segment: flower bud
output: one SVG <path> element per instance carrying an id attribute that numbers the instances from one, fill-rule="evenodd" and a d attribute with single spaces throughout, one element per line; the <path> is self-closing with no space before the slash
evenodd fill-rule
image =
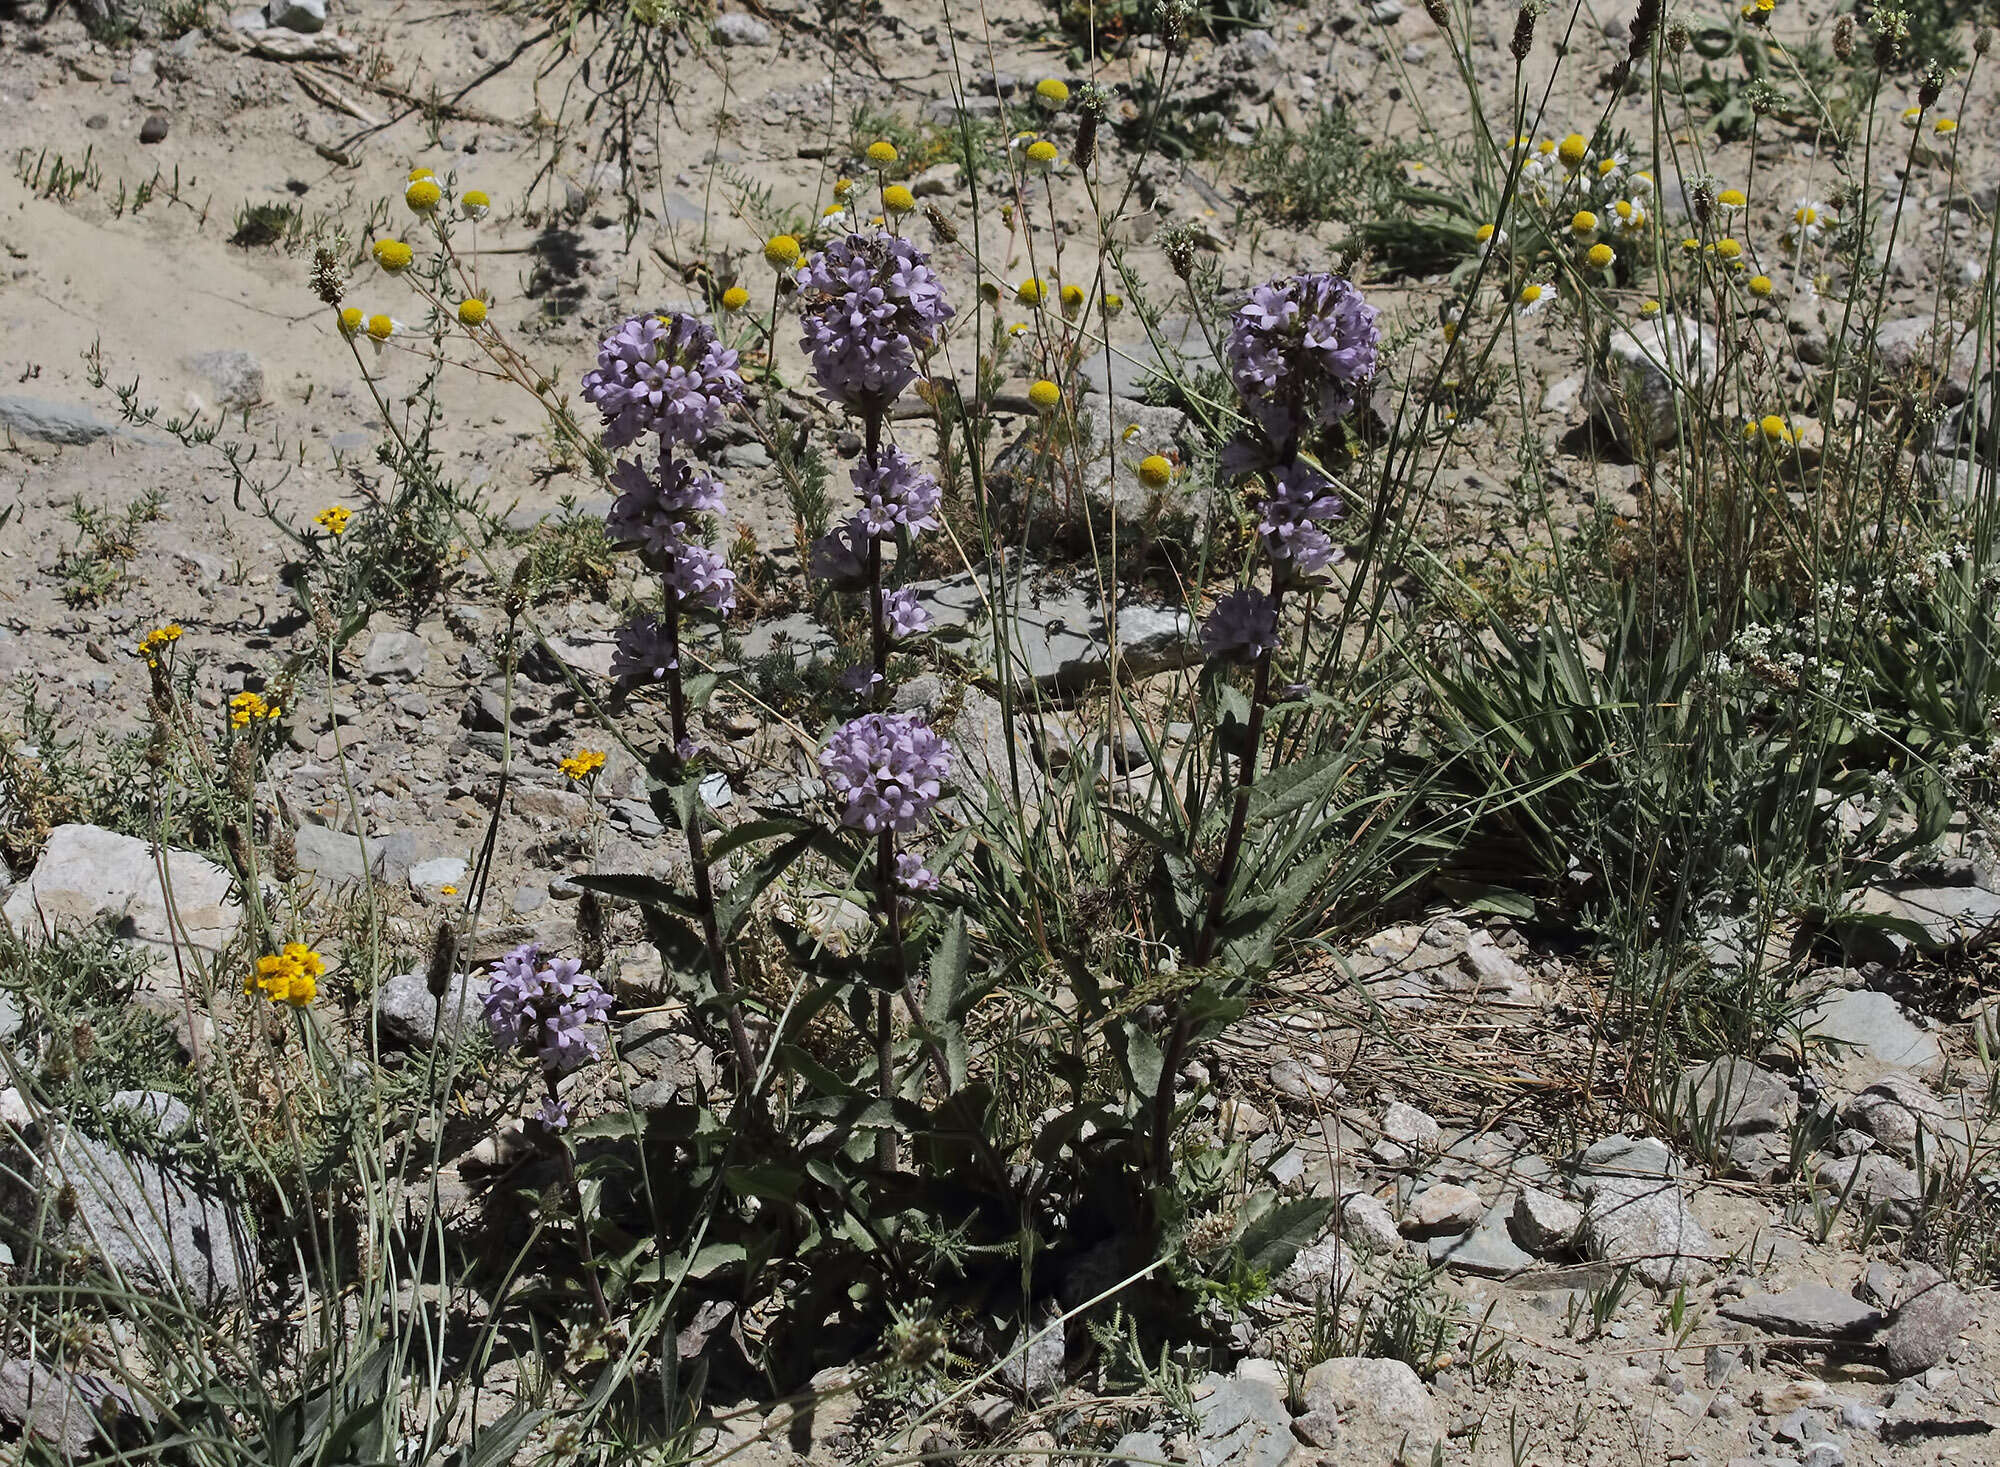
<path id="1" fill-rule="evenodd" d="M 1424 7 L 1427 14 L 1440 29 L 1449 31 L 1450 15 L 1447 0 L 1424 0 Z"/>
<path id="2" fill-rule="evenodd" d="M 1920 106 L 1926 110 L 1935 105 L 1941 95 L 1944 79 L 1942 68 L 1934 59 L 1928 64 L 1918 91 L 1918 101 Z"/>

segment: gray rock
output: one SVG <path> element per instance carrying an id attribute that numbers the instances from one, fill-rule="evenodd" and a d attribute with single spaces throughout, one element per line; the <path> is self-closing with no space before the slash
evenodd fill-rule
<path id="1" fill-rule="evenodd" d="M 1604 372 L 1592 380 L 1589 395 L 1590 411 L 1605 422 L 1622 442 L 1631 433 L 1658 448 L 1675 443 L 1680 427 L 1681 393 L 1706 387 L 1719 365 L 1718 341 L 1713 330 L 1690 319 L 1665 315 L 1613 331 L 1607 340 Z M 1701 424 L 1690 421 L 1689 432 L 1700 432 Z"/>
<path id="2" fill-rule="evenodd" d="M 1366 1192 L 1353 1192 L 1341 1200 L 1339 1214 L 1339 1225 L 1342 1238 L 1348 1243 L 1373 1255 L 1392 1253 L 1403 1247 L 1403 1240 L 1392 1213 L 1382 1200 Z"/>
<path id="3" fill-rule="evenodd" d="M 108 1104 L 113 1108 L 142 1115 L 150 1121 L 155 1132 L 162 1137 L 173 1135 L 187 1126 L 192 1120 L 192 1113 L 187 1105 L 177 1097 L 158 1091 L 125 1090 L 115 1093 Z"/>
<path id="4" fill-rule="evenodd" d="M 1942 1051 L 1936 1039 L 1912 1023 L 1889 995 L 1873 990 L 1839 990 L 1820 999 L 1805 1016 L 1806 1037 L 1837 1045 L 1843 1067 L 1851 1076 L 1868 1079 L 1892 1070 L 1903 1070 L 1922 1075 L 1935 1070 L 1942 1062 Z"/>
<path id="5" fill-rule="evenodd" d="M 0 987 L 0 1041 L 12 1040 L 20 1031 L 23 1023 L 23 1017 L 17 998 L 12 991 Z"/>
<path id="6" fill-rule="evenodd" d="M 1743 1374 L 1747 1368 L 1744 1348 L 1740 1346 L 1717 1344 L 1710 1344 L 1704 1350 L 1704 1382 L 1709 1388 L 1714 1389 Z"/>
<path id="7" fill-rule="evenodd" d="M 1934 1138 L 1944 1132 L 1953 1118 L 1948 1108 L 1928 1089 L 1907 1075 L 1891 1072 L 1869 1086 L 1843 1108 L 1841 1115 L 1843 1125 L 1867 1134 L 1881 1144 L 1906 1153 L 1914 1151 L 1920 1132 Z"/>
<path id="8" fill-rule="evenodd" d="M 44 1202 L 32 1215 L 65 1245 L 78 1249 L 143 1293 L 180 1296 L 196 1307 L 210 1308 L 242 1296 L 249 1273 L 247 1245 L 230 1210 L 217 1199 L 144 1157 L 125 1155 L 112 1146 L 63 1127 L 55 1127 L 35 1163 L 33 1178 Z M 66 1219 L 60 1216 L 53 1202 L 58 1188 L 69 1202 Z"/>
<path id="9" fill-rule="evenodd" d="M 1767 1181 L 1782 1172 L 1791 1155 L 1787 1133 L 1796 1112 L 1795 1096 L 1783 1077 L 1741 1057 L 1726 1057 L 1684 1070 L 1677 1087 L 1681 1118 L 1690 1133 L 1708 1145 L 1733 1173 Z"/>
<path id="10" fill-rule="evenodd" d="M 242 916 L 229 871 L 194 852 L 169 850 L 159 853 L 148 842 L 95 826 L 66 824 L 52 831 L 33 873 L 11 893 L 4 907 L 5 920 L 17 935 L 33 939 L 69 926 L 100 925 L 151 949 L 168 969 L 175 949 L 184 946 L 213 959 L 237 937 Z M 167 884 L 162 886 L 160 866 L 165 865 Z M 171 914 L 166 893 L 171 888 Z"/>
<path id="11" fill-rule="evenodd" d="M 1813 1173 L 1812 1182 L 1815 1191 L 1847 1200 L 1847 1205 L 1860 1214 L 1878 1213 L 1883 1220 L 1904 1228 L 1916 1224 L 1924 1199 L 1923 1189 L 1914 1171 L 1882 1153 L 1870 1151 L 1859 1154 L 1822 1160 Z"/>
<path id="12" fill-rule="evenodd" d="M 326 0 L 268 0 L 265 13 L 269 26 L 306 34 L 320 33 L 326 23 Z"/>
<path id="13" fill-rule="evenodd" d="M 152 145 L 164 141 L 169 132 L 171 123 L 168 114 L 155 110 L 145 118 L 140 129 L 139 140 L 143 145 Z"/>
<path id="14" fill-rule="evenodd" d="M 1400 1459 L 1427 1460 L 1429 1451 L 1445 1437 L 1443 1419 L 1430 1393 L 1411 1367 L 1399 1360 L 1358 1357 L 1339 1357 L 1318 1363 L 1306 1373 L 1299 1392 L 1306 1410 L 1293 1425 L 1299 1437 L 1310 1445 L 1342 1448 L 1341 1462 L 1358 1467 L 1392 1463 Z"/>
<path id="15" fill-rule="evenodd" d="M 1433 1154 L 1440 1148 L 1442 1132 L 1439 1123 L 1427 1113 L 1398 1100 L 1385 1107 L 1380 1123 L 1383 1136 L 1407 1150 L 1422 1154 Z"/>
<path id="16" fill-rule="evenodd" d="M 1509 1231 L 1509 1220 L 1518 1199 L 1509 1195 L 1484 1212 L 1479 1221 L 1470 1231 L 1460 1236 L 1432 1238 L 1427 1246 L 1431 1263 L 1483 1277 L 1506 1278 L 1533 1266 L 1536 1258 L 1516 1244 Z"/>
<path id="17" fill-rule="evenodd" d="M 183 359 L 185 367 L 208 383 L 214 394 L 217 407 L 238 412 L 253 407 L 263 400 L 265 388 L 264 372 L 256 357 L 240 348 L 198 352 Z M 274 3 L 299 3 L 299 0 L 274 0 Z"/>
<path id="18" fill-rule="evenodd" d="M 0 395 L 0 433 L 54 444 L 78 446 L 93 442 L 113 432 L 113 426 L 100 419 L 89 405 L 62 403 L 15 395 Z"/>
<path id="19" fill-rule="evenodd" d="M 1300 1250 L 1274 1284 L 1284 1297 L 1309 1306 L 1323 1298 L 1329 1301 L 1351 1294 L 1355 1277 L 1338 1236 L 1327 1236 Z"/>
<path id="20" fill-rule="evenodd" d="M 1008 671 L 1016 688 L 1078 691 L 1107 679 L 1112 654 L 1105 607 L 1094 588 L 1070 577 L 1050 576 L 1031 566 L 1008 577 Z M 1151 604 L 1133 597 L 1121 601 L 1115 610 L 1119 665 L 1130 675 L 1142 675 L 1181 666 L 1199 658 L 1194 621 L 1181 608 Z M 968 646 L 988 653 L 993 645 L 983 593 L 987 583 L 981 570 L 938 581 L 912 583 L 912 588 L 940 628 L 966 627 L 976 633 Z"/>
<path id="21" fill-rule="evenodd" d="M 408 881 L 413 892 L 426 895 L 438 894 L 444 886 L 457 887 L 463 882 L 469 869 L 468 864 L 464 858 L 452 856 L 434 858 L 416 863 L 409 868 Z"/>
<path id="22" fill-rule="evenodd" d="M 1579 1188 L 1584 1198 L 1586 1250 L 1594 1260 L 1633 1265 L 1637 1275 L 1654 1288 L 1672 1288 L 1708 1275 L 1706 1256 L 1714 1251 L 1714 1241 L 1692 1213 L 1678 1183 L 1679 1167 L 1668 1148 L 1655 1139 L 1612 1136 L 1592 1145 L 1580 1159 Z"/>
<path id="23" fill-rule="evenodd" d="M 1198 370 L 1216 365 L 1199 321 L 1191 316 L 1163 316 L 1150 336 L 1116 343 L 1083 359 L 1079 371 L 1096 394 L 1108 391 L 1120 398 L 1137 399 L 1148 376 L 1191 375 Z"/>
<path id="24" fill-rule="evenodd" d="M 769 47 L 775 45 L 775 37 L 769 26 L 754 16 L 737 12 L 716 15 L 711 29 L 715 39 L 724 45 L 738 47 Z"/>
<path id="25" fill-rule="evenodd" d="M 1902 1379 L 1928 1369 L 1944 1360 L 1952 1345 L 1977 1316 L 1973 1302 L 1959 1287 L 1926 1265 L 1914 1265 L 1903 1280 L 1902 1300 L 1879 1339 L 1885 1367 L 1892 1378 Z"/>
<path id="26" fill-rule="evenodd" d="M 461 973 L 453 975 L 442 1003 L 428 991 L 424 974 L 406 973 L 389 977 L 376 989 L 375 1011 L 380 1034 L 389 1043 L 410 1049 L 427 1050 L 432 1046 L 434 1036 L 447 1048 L 455 1047 L 481 1016 L 484 981 L 476 975 Z"/>
<path id="27" fill-rule="evenodd" d="M 996 457 L 989 483 L 998 496 L 1022 506 L 1031 517 L 1082 527 L 1085 506 L 1101 514 L 1113 513 L 1126 526 L 1182 523 L 1204 511 L 1207 492 L 1195 493 L 1186 477 L 1179 475 L 1163 490 L 1151 490 L 1138 479 L 1137 466 L 1149 455 L 1159 454 L 1177 462 L 1187 458 L 1195 440 L 1187 416 L 1182 412 L 1092 390 L 1077 400 L 1074 448 L 1060 456 L 1060 472 L 1053 475 L 1044 444 L 1046 431 L 1038 425 L 1026 431 Z M 1084 503 L 1073 502 L 1079 489 Z"/>
<path id="28" fill-rule="evenodd" d="M 1233 1377 L 1211 1373 L 1194 1387 L 1195 1460 L 1218 1467 L 1285 1467 L 1296 1451 L 1290 1411 L 1286 1407 L 1282 1383 L 1254 1368 L 1273 1369 L 1268 1361 L 1244 1360 Z"/>
<path id="29" fill-rule="evenodd" d="M 1172 1460 L 1163 1432 L 1157 1430 L 1130 1431 L 1118 1440 L 1110 1455 L 1108 1467 L 1154 1467 Z"/>
<path id="30" fill-rule="evenodd" d="M 1471 934 L 1458 960 L 1458 968 L 1472 980 L 1473 992 L 1498 993 L 1513 1000 L 1526 1000 L 1532 997 L 1532 982 L 1528 971 L 1511 956 L 1495 945 L 1490 934 L 1481 931 Z"/>
<path id="31" fill-rule="evenodd" d="M 521 671 L 533 680 L 544 683 L 566 682 L 565 671 L 586 680 L 608 681 L 616 642 L 615 636 L 598 636 L 582 632 L 573 632 L 548 638 L 545 647 L 541 642 L 531 644 L 520 660 Z"/>
<path id="32" fill-rule="evenodd" d="M 1883 322 L 1875 331 L 1873 344 L 1877 365 L 1886 374 L 1900 374 L 1918 366 L 1933 376 L 1940 399 L 1950 406 L 1965 399 L 1979 357 L 1977 334 L 1926 314 Z"/>
<path id="33" fill-rule="evenodd" d="M 1060 1311 L 1052 1308 L 1035 1328 L 1024 1329 L 998 1370 L 997 1378 L 1017 1394 L 1036 1400 L 1047 1399 L 1062 1387 L 1065 1352 L 1064 1328 L 1060 1320 Z"/>
<path id="34" fill-rule="evenodd" d="M 1850 1295 L 1822 1283 L 1807 1283 L 1777 1294 L 1753 1295 L 1723 1303 L 1719 1310 L 1721 1317 L 1781 1335 L 1809 1336 L 1832 1339 L 1854 1339 L 1872 1336 L 1886 1320 L 1886 1315 Z"/>
<path id="35" fill-rule="evenodd" d="M 1014 741 L 1014 762 L 1010 766 L 1007 724 L 999 700 L 976 688 L 966 688 L 957 709 L 942 731 L 950 739 L 961 766 L 957 778 L 963 792 L 959 798 L 982 799 L 978 791 L 982 783 L 1011 801 L 1014 777 L 1018 776 L 1022 799 L 1038 799 L 1046 788 L 1046 777 L 1026 733 L 1018 734 Z"/>
<path id="36" fill-rule="evenodd" d="M 407 881 L 415 839 L 407 833 L 382 833 L 366 839 L 324 826 L 306 824 L 296 830 L 295 839 L 299 869 L 331 887 L 361 885 L 365 873 L 372 873 L 375 879 L 399 885 Z"/>
<path id="37" fill-rule="evenodd" d="M 0 1363 L 0 1419 L 12 1423 L 20 1434 L 47 1444 L 66 1459 L 89 1455 L 96 1440 L 116 1444 L 118 1419 L 130 1415 L 150 1424 L 158 1419 L 151 1407 L 118 1380 L 88 1373 L 49 1369 L 37 1362 L 10 1359 Z"/>
<path id="38" fill-rule="evenodd" d="M 406 629 L 376 631 L 362 657 L 361 669 L 371 682 L 414 681 L 423 678 L 429 655 L 429 645 L 421 634 Z"/>
<path id="39" fill-rule="evenodd" d="M 1487 1209 L 1475 1190 L 1452 1183 L 1437 1183 L 1425 1189 L 1413 1198 L 1402 1219 L 1403 1230 L 1414 1236 L 1423 1237 L 1464 1232 L 1477 1224 Z"/>
<path id="40" fill-rule="evenodd" d="M 1569 1200 L 1534 1187 L 1527 1187 L 1517 1196 L 1510 1220 L 1515 1239 L 1530 1253 L 1543 1257 L 1563 1255 L 1573 1251 L 1582 1233 L 1584 1218 L 1582 1209 Z"/>
<path id="41" fill-rule="evenodd" d="M 1996 931 L 2000 931 L 2000 895 L 1974 885 L 1933 887 L 1896 885 L 1887 889 L 1901 909 L 1923 929 L 1927 945 L 1934 950 L 1962 947 L 1975 950 L 1989 942 Z"/>

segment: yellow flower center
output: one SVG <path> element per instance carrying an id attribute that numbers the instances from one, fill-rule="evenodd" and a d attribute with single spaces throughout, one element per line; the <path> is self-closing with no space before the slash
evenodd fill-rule
<path id="1" fill-rule="evenodd" d="M 377 241 L 373 246 L 372 253 L 379 266 L 389 273 L 398 273 L 408 268 L 413 262 L 413 251 L 407 243 L 399 240 L 386 239 Z"/>
<path id="2" fill-rule="evenodd" d="M 1769 297 L 1774 289 L 1774 283 L 1770 277 L 1761 274 L 1752 277 L 1747 283 L 1747 287 L 1752 295 L 1761 298 Z"/>
<path id="3" fill-rule="evenodd" d="M 358 307 L 346 307 L 339 314 L 339 328 L 344 335 L 351 338 L 359 333 L 365 322 L 364 314 Z"/>
<path id="4" fill-rule="evenodd" d="M 877 140 L 869 145 L 866 150 L 867 161 L 878 168 L 889 166 L 897 161 L 899 154 L 894 144 L 886 140 Z"/>
<path id="5" fill-rule="evenodd" d="M 916 202 L 911 190 L 902 185 L 890 185 L 882 190 L 882 201 L 884 209 L 893 214 L 905 214 L 915 210 Z"/>
<path id="6" fill-rule="evenodd" d="M 368 319 L 367 328 L 369 335 L 378 342 L 387 340 L 394 334 L 395 324 L 391 317 L 384 314 L 375 314 Z"/>
<path id="7" fill-rule="evenodd" d="M 1556 151 L 1561 162 L 1572 171 L 1580 167 L 1584 161 L 1588 150 L 1588 142 L 1582 135 L 1573 133 L 1563 139 Z"/>
<path id="8" fill-rule="evenodd" d="M 1053 78 L 1046 78 L 1037 83 L 1035 90 L 1038 100 L 1059 108 L 1069 100 L 1069 89 L 1063 81 Z"/>
<path id="9" fill-rule="evenodd" d="M 442 199 L 442 188 L 432 179 L 427 178 L 411 182 L 406 189 L 405 197 L 407 206 L 414 212 L 426 215 L 435 211 Z"/>
<path id="10" fill-rule="evenodd" d="M 1055 382 L 1045 379 L 1041 379 L 1032 384 L 1028 393 L 1029 400 L 1036 409 L 1045 413 L 1051 411 L 1058 406 L 1061 400 L 1061 390 Z"/>
<path id="11" fill-rule="evenodd" d="M 474 297 L 462 300 L 457 308 L 457 319 L 468 328 L 477 328 L 487 320 L 488 308 L 484 300 Z"/>
<path id="12" fill-rule="evenodd" d="M 1589 250 L 1587 256 L 1588 263 L 1595 269 L 1604 269 L 1610 267 L 1615 258 L 1615 253 L 1610 245 L 1599 242 Z"/>
<path id="13" fill-rule="evenodd" d="M 802 253 L 801 245 L 796 238 L 788 234 L 772 236 L 765 244 L 764 255 L 768 263 L 778 268 L 788 269 L 797 265 Z"/>
<path id="14" fill-rule="evenodd" d="M 1571 230 L 1580 235 L 1584 235 L 1594 232 L 1598 225 L 1597 216 L 1590 210 L 1581 210 L 1574 214 L 1571 221 Z"/>
<path id="15" fill-rule="evenodd" d="M 1162 455 L 1154 454 L 1143 458 L 1137 468 L 1137 474 L 1143 485 L 1151 489 L 1163 489 L 1171 482 L 1173 467 L 1171 461 Z"/>

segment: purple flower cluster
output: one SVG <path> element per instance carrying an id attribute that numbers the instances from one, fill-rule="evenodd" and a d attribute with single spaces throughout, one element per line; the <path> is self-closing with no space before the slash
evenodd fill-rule
<path id="1" fill-rule="evenodd" d="M 938 890 L 940 884 L 936 875 L 924 865 L 921 858 L 913 853 L 904 852 L 897 855 L 893 879 L 897 887 L 908 893 L 931 893 Z"/>
<path id="2" fill-rule="evenodd" d="M 1354 408 L 1358 391 L 1376 371 L 1379 338 L 1378 313 L 1348 279 L 1320 272 L 1276 280 L 1256 288 L 1249 301 L 1234 314 L 1226 345 L 1229 373 L 1247 412 L 1261 425 L 1272 444 L 1287 450 L 1309 426 L 1335 423 Z"/>
<path id="3" fill-rule="evenodd" d="M 939 329 L 954 313 L 926 256 L 912 241 L 884 230 L 835 240 L 804 262 L 796 274 L 804 332 L 802 345 L 812 356 L 814 374 L 828 398 L 851 406 L 879 408 L 893 399 L 916 376 L 916 356 L 933 345 Z"/>
<path id="4" fill-rule="evenodd" d="M 600 346 L 597 368 L 583 377 L 582 395 L 603 413 L 606 445 L 619 448 L 653 432 L 669 442 L 696 443 L 718 424 L 728 406 L 741 400 L 745 384 L 736 370 L 738 353 L 721 346 L 712 328 L 693 315 L 637 315 L 624 321 Z"/>
<path id="5" fill-rule="evenodd" d="M 635 547 L 654 566 L 686 533 L 686 518 L 692 514 L 720 514 L 725 507 L 720 484 L 687 459 L 674 459 L 655 474 L 634 461 L 619 460 L 609 479 L 619 492 L 606 518 L 606 532 L 613 543 Z"/>
<path id="6" fill-rule="evenodd" d="M 933 619 L 928 610 L 921 605 L 913 588 L 905 587 L 885 593 L 883 610 L 885 622 L 892 638 L 901 641 L 929 632 L 933 626 Z"/>
<path id="7" fill-rule="evenodd" d="M 601 1051 L 588 1026 L 603 1023 L 614 1003 L 594 976 L 583 971 L 579 960 L 558 958 L 544 961 L 538 943 L 530 942 L 512 950 L 491 966 L 488 989 L 482 1001 L 484 1017 L 498 1045 L 507 1050 L 532 1054 L 551 1082 L 599 1058 Z M 553 1099 L 543 1107 L 542 1120 L 555 1128 L 567 1123 L 567 1108 Z"/>
<path id="8" fill-rule="evenodd" d="M 870 535 L 887 539 L 904 527 L 914 532 L 938 527 L 935 513 L 941 501 L 941 489 L 936 479 L 921 470 L 913 459 L 892 445 L 878 452 L 879 464 L 872 466 L 865 461 L 854 469 L 851 478 L 861 503 L 860 518 L 864 530 Z"/>
<path id="9" fill-rule="evenodd" d="M 1310 575 L 1337 559 L 1340 552 L 1322 526 L 1344 516 L 1344 504 L 1322 472 L 1310 464 L 1298 460 L 1272 471 L 1272 488 L 1263 503 L 1258 529 L 1262 545 L 1273 561 L 1289 566 L 1296 573 Z"/>
<path id="10" fill-rule="evenodd" d="M 677 664 L 665 623 L 655 614 L 643 612 L 620 628 L 613 653 L 610 672 L 616 682 L 630 685 L 665 681 Z"/>
<path id="11" fill-rule="evenodd" d="M 819 755 L 819 765 L 838 804 L 843 824 L 873 834 L 914 829 L 925 819 L 952 771 L 954 760 L 951 744 L 916 715 L 871 713 L 854 718 L 836 730 Z"/>
<path id="12" fill-rule="evenodd" d="M 1269 596 L 1252 588 L 1243 588 L 1220 598 L 1204 624 L 1202 631 L 1202 646 L 1207 656 L 1220 660 L 1248 664 L 1277 647 L 1277 605 Z"/>
<path id="13" fill-rule="evenodd" d="M 676 593 L 682 606 L 699 607 L 719 613 L 726 613 L 735 607 L 735 575 L 720 555 L 693 541 L 677 541 L 662 568 L 663 582 Z"/>

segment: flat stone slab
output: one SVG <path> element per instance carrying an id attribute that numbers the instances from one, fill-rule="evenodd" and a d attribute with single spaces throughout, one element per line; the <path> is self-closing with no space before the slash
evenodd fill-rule
<path id="1" fill-rule="evenodd" d="M 33 873 L 10 893 L 3 910 L 7 925 L 21 938 L 42 938 L 68 927 L 104 926 L 125 939 L 146 946 L 168 965 L 176 949 L 190 949 L 209 958 L 219 954 L 237 936 L 243 916 L 229 871 L 196 852 L 157 848 L 145 841 L 97 826 L 72 824 L 53 829 Z"/>
<path id="2" fill-rule="evenodd" d="M 1718 1311 L 1726 1319 L 1749 1324 L 1773 1333 L 1838 1339 L 1869 1337 L 1887 1321 L 1885 1313 L 1825 1284 L 1808 1283 L 1780 1293 L 1753 1295 L 1723 1304 Z"/>
<path id="3" fill-rule="evenodd" d="M 1936 1070 L 1944 1060 L 1938 1041 L 1907 1018 L 1891 996 L 1874 990 L 1841 990 L 1821 998 L 1806 1014 L 1806 1037 L 1833 1041 L 1841 1048 L 1841 1064 L 1852 1073 L 1863 1074 L 1870 1080 L 1890 1071 L 1901 1070 L 1922 1075 Z"/>

